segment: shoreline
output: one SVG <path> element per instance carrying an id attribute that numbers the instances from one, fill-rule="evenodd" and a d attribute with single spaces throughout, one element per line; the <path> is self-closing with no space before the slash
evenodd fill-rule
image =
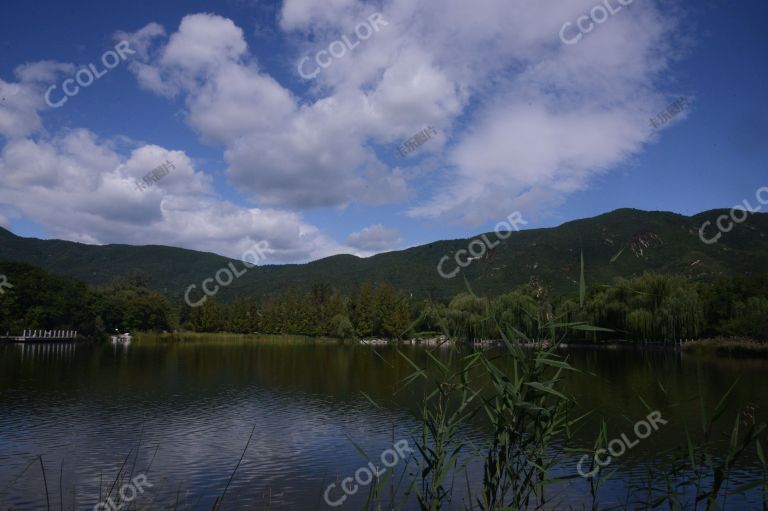
<path id="1" fill-rule="evenodd" d="M 768 342 L 761 342 L 754 339 L 741 337 L 726 338 L 725 337 L 712 338 L 689 342 L 682 347 L 686 351 L 701 354 L 715 354 L 720 356 L 768 358 Z"/>
<path id="2" fill-rule="evenodd" d="M 259 334 L 182 332 L 168 333 L 139 332 L 133 335 L 137 341 L 143 343 L 185 343 L 213 341 L 224 342 L 317 343 L 377 347 L 382 346 L 412 346 L 435 347 L 458 345 L 479 348 L 504 347 L 504 341 L 497 340 L 464 341 L 457 343 L 443 336 L 395 340 L 378 338 L 358 339 L 348 339 L 287 334 Z M 768 343 L 745 337 L 715 337 L 668 342 L 660 341 L 652 342 L 646 341 L 638 342 L 621 339 L 602 342 L 564 340 L 558 343 L 558 348 L 661 350 L 682 350 L 686 352 L 695 353 L 768 358 Z M 548 340 L 530 342 L 519 342 L 524 347 L 531 348 L 541 346 L 546 348 L 552 345 Z"/>
<path id="3" fill-rule="evenodd" d="M 369 338 L 361 339 L 320 337 L 292 334 L 231 333 L 227 332 L 208 333 L 198 332 L 136 332 L 133 336 L 134 341 L 140 344 L 186 344 L 211 342 L 216 343 L 253 343 L 257 342 L 294 344 L 313 343 L 371 347 L 398 346 L 447 347 L 456 345 L 481 349 L 504 348 L 504 341 L 500 340 L 455 341 L 443 336 L 402 339 Z M 665 350 L 683 351 L 687 353 L 749 358 L 768 358 L 768 342 L 745 337 L 721 337 L 673 341 L 632 341 L 621 339 L 599 342 L 580 340 L 564 340 L 557 343 L 558 349 L 627 349 L 648 351 Z M 550 341 L 546 340 L 529 341 L 518 341 L 523 348 L 551 347 Z M 80 344 L 100 344 L 109 340 L 82 339 L 73 342 Z M 30 342 L 25 344 L 59 344 L 56 342 Z M 5 342 L 0 339 L 0 344 L 18 344 L 11 341 Z"/>

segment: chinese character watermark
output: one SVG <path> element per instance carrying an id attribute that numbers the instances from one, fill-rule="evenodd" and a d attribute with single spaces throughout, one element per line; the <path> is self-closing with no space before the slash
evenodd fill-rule
<path id="1" fill-rule="evenodd" d="M 144 184 L 137 181 L 136 184 L 138 190 L 143 192 L 148 187 L 152 186 L 165 176 L 169 174 L 169 168 L 177 168 L 170 161 L 166 161 L 165 163 L 157 167 L 143 177 Z"/>
<path id="2" fill-rule="evenodd" d="M 650 124 L 654 129 L 658 129 L 671 121 L 676 116 L 686 108 L 687 104 L 687 100 L 684 98 L 679 98 L 655 117 L 650 119 Z"/>
<path id="3" fill-rule="evenodd" d="M 402 157 L 406 156 L 428 141 L 433 135 L 437 135 L 437 131 L 432 127 L 430 126 L 423 130 L 422 130 L 407 140 L 398 150 Z"/>

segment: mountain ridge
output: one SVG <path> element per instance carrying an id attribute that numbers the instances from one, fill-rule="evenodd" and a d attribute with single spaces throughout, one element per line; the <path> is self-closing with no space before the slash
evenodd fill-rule
<path id="1" fill-rule="evenodd" d="M 583 249 L 587 267 L 587 277 L 591 283 L 608 283 L 617 277 L 629 277 L 648 271 L 681 274 L 700 280 L 723 275 L 758 273 L 768 266 L 768 214 L 754 214 L 723 236 L 717 244 L 707 245 L 699 239 L 698 229 L 705 220 L 713 221 L 730 210 L 715 209 L 688 216 L 672 212 L 622 208 L 592 217 L 567 221 L 558 226 L 514 231 L 503 241 L 493 232 L 451 240 L 441 240 L 363 258 L 350 254 L 339 254 L 305 263 L 263 265 L 254 268 L 222 290 L 221 298 L 225 300 L 240 294 L 266 295 L 293 287 L 306 288 L 315 283 L 328 283 L 347 292 L 366 282 L 386 282 L 413 295 L 441 299 L 448 298 L 465 289 L 464 276 L 476 292 L 494 295 L 535 279 L 543 282 L 557 292 L 572 292 L 578 277 L 580 254 Z M 123 244 L 91 245 L 68 241 L 25 238 L 0 227 L 0 260 L 24 262 L 53 273 L 78 278 L 91 285 L 100 286 L 138 271 L 147 275 L 155 289 L 179 300 L 187 287 L 213 275 L 217 270 L 237 261 L 214 253 L 161 245 L 136 246 Z M 447 256 L 446 268 L 456 269 L 455 254 L 483 238 L 500 242 L 449 280 L 441 278 L 437 270 L 438 263 Z"/>

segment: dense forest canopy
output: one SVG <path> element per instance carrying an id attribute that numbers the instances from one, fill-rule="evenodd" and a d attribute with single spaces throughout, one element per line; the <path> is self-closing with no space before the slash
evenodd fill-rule
<path id="1" fill-rule="evenodd" d="M 617 279 L 609 286 L 588 287 L 583 307 L 577 295 L 552 295 L 545 284 L 533 278 L 528 285 L 516 287 L 497 297 L 486 297 L 463 292 L 447 302 L 415 300 L 385 283 L 366 283 L 346 295 L 326 284 L 316 284 L 308 291 L 293 289 L 265 296 L 240 296 L 227 304 L 210 299 L 197 309 L 171 302 L 167 297 L 151 289 L 148 279 L 139 275 L 116 280 L 106 287 L 90 288 L 76 279 L 54 276 L 34 267 L 19 263 L 0 263 L 0 273 L 14 286 L 0 293 L 0 332 L 18 333 L 25 329 L 71 329 L 96 338 L 118 331 L 176 331 L 288 334 L 350 338 L 380 337 L 389 339 L 411 337 L 420 332 L 440 332 L 445 327 L 460 339 L 497 339 L 511 327 L 531 338 L 541 338 L 541 325 L 555 319 L 561 322 L 581 322 L 613 331 L 583 333 L 584 339 L 670 340 L 689 339 L 723 335 L 764 339 L 768 330 L 768 274 L 752 278 L 724 278 L 708 283 L 693 282 L 685 277 L 649 273 L 629 279 Z"/>
<path id="2" fill-rule="evenodd" d="M 621 209 L 595 217 L 571 221 L 557 227 L 514 231 L 505 240 L 489 233 L 465 239 L 444 240 L 363 258 L 350 255 L 337 255 L 302 264 L 260 264 L 220 291 L 217 297 L 227 303 L 239 296 L 265 297 L 293 289 L 306 293 L 316 283 L 330 283 L 342 294 L 350 296 L 366 282 L 374 283 L 385 282 L 416 298 L 447 302 L 465 290 L 464 277 L 470 281 L 475 292 L 484 296 L 498 296 L 528 284 L 532 276 L 544 283 L 553 296 L 574 293 L 574 279 L 578 279 L 580 251 L 589 264 L 588 277 L 591 282 L 607 284 L 619 277 L 639 276 L 646 272 L 687 276 L 698 281 L 710 281 L 719 275 L 731 277 L 758 274 L 768 269 L 768 214 L 756 214 L 711 246 L 703 243 L 699 236 L 699 226 L 708 221 L 712 223 L 728 211 L 716 210 L 689 217 L 673 213 Z M 124 278 L 139 269 L 150 277 L 152 288 L 175 300 L 181 300 L 191 283 L 199 286 L 193 295 L 197 297 L 202 279 L 231 264 L 241 269 L 241 262 L 209 253 L 164 246 L 90 245 L 58 240 L 43 240 L 19 237 L 0 227 L 0 260 L 23 262 L 57 275 L 71 276 L 97 287 L 107 286 L 117 278 Z M 463 252 L 483 241 L 484 237 L 491 242 L 481 258 L 464 267 L 458 265 L 456 258 L 462 261 L 471 255 Z M 438 265 L 442 260 L 441 270 L 455 277 L 446 279 L 440 276 Z"/>

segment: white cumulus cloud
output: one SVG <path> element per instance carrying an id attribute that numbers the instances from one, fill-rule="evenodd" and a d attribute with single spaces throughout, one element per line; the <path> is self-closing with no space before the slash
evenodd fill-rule
<path id="1" fill-rule="evenodd" d="M 380 224 L 376 224 L 365 228 L 360 231 L 350 234 L 346 241 L 348 245 L 366 252 L 381 252 L 395 249 L 402 241 L 399 230 L 392 228 L 386 228 Z"/>

